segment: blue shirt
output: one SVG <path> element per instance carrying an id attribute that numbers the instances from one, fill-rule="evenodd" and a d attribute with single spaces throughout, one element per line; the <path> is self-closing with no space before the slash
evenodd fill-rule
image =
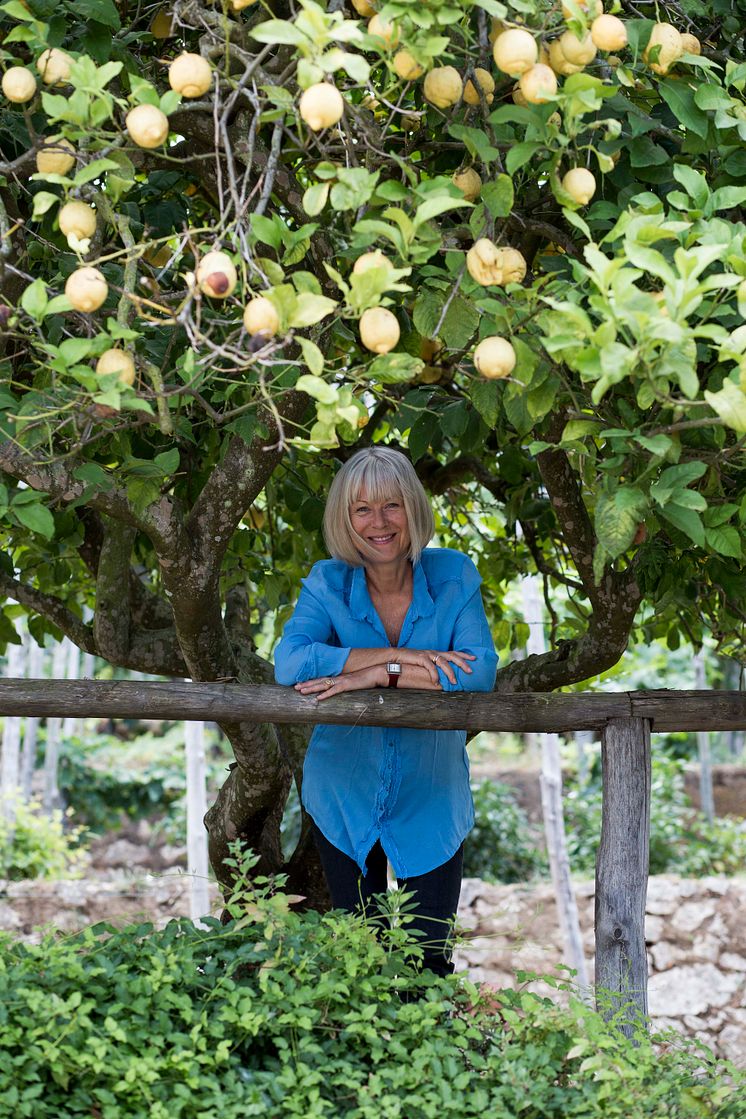
<path id="1" fill-rule="evenodd" d="M 458 849 L 474 822 L 465 732 L 383 727 L 316 725 L 310 740 L 303 768 L 302 803 L 328 840 L 356 861 L 365 875 L 367 854 L 379 838 L 398 880 L 420 875 L 445 863 Z M 391 645 L 368 592 L 364 569 L 335 560 L 316 562 L 303 584 L 294 613 L 288 621 L 275 652 L 275 679 L 286 686 L 312 678 L 339 675 L 352 648 L 386 648 Z M 494 686 L 497 660 L 479 589 L 481 578 L 469 557 L 451 549 L 427 548 L 413 569 L 413 598 L 400 632 L 399 647 L 473 653 L 470 675 L 454 665 L 455 685 L 438 669 L 443 691 L 490 691 Z"/>

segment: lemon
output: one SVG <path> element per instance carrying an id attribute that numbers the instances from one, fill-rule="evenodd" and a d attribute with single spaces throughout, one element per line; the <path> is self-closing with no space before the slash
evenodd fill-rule
<path id="1" fill-rule="evenodd" d="M 302 119 L 314 131 L 321 131 L 334 125 L 341 119 L 344 111 L 344 100 L 338 89 L 332 84 L 325 82 L 321 82 L 308 87 L 302 94 L 299 104 L 299 112 Z"/>
<path id="2" fill-rule="evenodd" d="M 479 343 L 474 352 L 474 363 L 481 376 L 488 379 L 499 379 L 508 377 L 515 367 L 516 363 L 516 355 L 513 345 L 506 339 L 500 336 L 491 336 L 484 339 Z"/>
<path id="3" fill-rule="evenodd" d="M 279 331 L 280 321 L 278 312 L 270 300 L 264 296 L 258 296 L 251 299 L 245 308 L 243 316 L 243 323 L 248 333 L 252 336 L 260 333 L 268 335 L 274 335 Z"/>
<path id="4" fill-rule="evenodd" d="M 10 102 L 17 104 L 26 103 L 34 97 L 37 87 L 36 78 L 28 67 L 17 66 L 7 69 L 2 78 L 2 92 Z"/>
<path id="5" fill-rule="evenodd" d="M 212 84 L 212 69 L 208 61 L 199 54 L 184 52 L 171 63 L 168 74 L 169 82 L 172 89 L 186 98 L 200 97 L 210 89 Z"/>
<path id="6" fill-rule="evenodd" d="M 99 270 L 89 265 L 78 269 L 69 276 L 65 285 L 65 293 L 73 308 L 79 311 L 89 313 L 98 309 L 105 302 L 108 292 L 108 286 L 105 278 Z"/>
<path id="7" fill-rule="evenodd" d="M 399 340 L 400 330 L 399 324 L 394 314 L 385 308 L 375 307 L 367 310 L 361 315 L 359 327 L 361 341 L 364 347 L 374 353 L 379 354 L 386 354 L 395 347 Z"/>
<path id="8" fill-rule="evenodd" d="M 237 284 L 237 274 L 236 269 L 231 259 L 224 251 L 210 251 L 200 261 L 197 267 L 195 275 L 196 281 L 203 293 L 214 298 L 223 299 L 231 295 Z"/>

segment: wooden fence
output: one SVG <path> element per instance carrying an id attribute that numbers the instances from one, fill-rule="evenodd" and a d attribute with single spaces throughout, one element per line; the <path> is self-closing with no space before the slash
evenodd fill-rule
<path id="1" fill-rule="evenodd" d="M 746 730 L 746 692 L 664 690 L 584 694 L 522 693 L 447 693 L 377 690 L 351 692 L 322 702 L 281 686 L 251 686 L 232 683 L 0 679 L 0 715 L 143 718 L 288 724 L 334 724 L 525 732 L 600 731 L 602 746 L 603 786 L 602 833 L 597 853 L 595 908 L 596 984 L 614 994 L 609 1012 L 630 1006 L 634 1016 L 647 1015 L 647 969 L 644 922 L 649 860 L 650 796 L 651 778 L 650 731 Z"/>

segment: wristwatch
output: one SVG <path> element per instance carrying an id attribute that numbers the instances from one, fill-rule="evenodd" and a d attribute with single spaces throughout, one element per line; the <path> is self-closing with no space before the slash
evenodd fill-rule
<path id="1" fill-rule="evenodd" d="M 402 665 L 398 662 L 387 662 L 386 667 L 388 675 L 388 687 L 393 688 L 398 686 L 400 676 L 402 672 Z"/>

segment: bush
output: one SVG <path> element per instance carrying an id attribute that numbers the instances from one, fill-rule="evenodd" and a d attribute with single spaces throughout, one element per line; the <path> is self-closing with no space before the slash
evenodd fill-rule
<path id="1" fill-rule="evenodd" d="M 30 946 L 0 937 L 0 1005 L 4 1008 L 0 1045 L 0 1119 L 130 1119 L 236 1119 L 308 1116 L 335 1119 L 470 1119 L 488 1114 L 495 1119 L 664 1119 L 737 1119 L 746 1100 L 746 1085 L 735 1071 L 702 1050 L 668 1044 L 660 1053 L 645 1034 L 633 1045 L 574 997 L 566 1010 L 522 989 L 498 992 L 491 1006 L 474 985 L 459 976 L 442 979 L 417 970 L 416 951 L 401 920 L 377 935 L 361 918 L 339 913 L 293 912 L 290 899 L 258 879 L 256 888 L 229 906 L 234 919 L 224 926 L 212 918 L 201 928 L 182 918 L 156 933 L 149 924 L 117 930 L 102 924 L 74 936 Z"/>
<path id="2" fill-rule="evenodd" d="M 694 810 L 684 787 L 683 761 L 667 757 L 654 757 L 652 764 L 650 858 L 650 874 L 673 873 L 694 877 L 712 874 L 741 874 L 746 863 L 746 825 L 732 818 L 718 818 L 711 826 L 703 814 Z M 565 815 L 570 863 L 574 872 L 592 874 L 601 830 L 602 796 L 600 766 L 594 763 L 586 782 L 568 782 L 565 804 Z"/>
<path id="3" fill-rule="evenodd" d="M 74 738 L 63 743 L 60 756 L 59 784 L 66 802 L 74 808 L 77 818 L 93 832 L 100 833 L 120 827 L 122 816 L 135 820 L 159 814 L 163 819 L 162 829 L 166 838 L 182 840 L 186 833 L 185 816 L 185 772 L 183 723 L 169 728 L 157 736 L 149 732 L 126 742 L 109 735 L 92 735 L 83 740 Z M 213 758 L 214 747 L 208 751 L 208 776 L 211 786 L 222 782 L 226 760 Z"/>
<path id="4" fill-rule="evenodd" d="M 510 786 L 489 780 L 484 780 L 473 787 L 475 814 L 475 824 L 466 841 L 464 855 L 464 874 L 493 882 L 510 883 L 528 880 L 546 869 L 546 859 L 524 812 L 517 803 L 514 790 Z"/>
<path id="5" fill-rule="evenodd" d="M 43 811 L 40 804 L 33 802 L 25 802 L 19 799 L 15 803 L 15 824 L 11 827 L 6 820 L 0 818 L 0 878 L 15 880 L 37 878 L 58 878 L 79 876 L 87 854 L 80 844 L 82 828 L 65 828 L 63 812 L 56 811 L 50 816 Z"/>

